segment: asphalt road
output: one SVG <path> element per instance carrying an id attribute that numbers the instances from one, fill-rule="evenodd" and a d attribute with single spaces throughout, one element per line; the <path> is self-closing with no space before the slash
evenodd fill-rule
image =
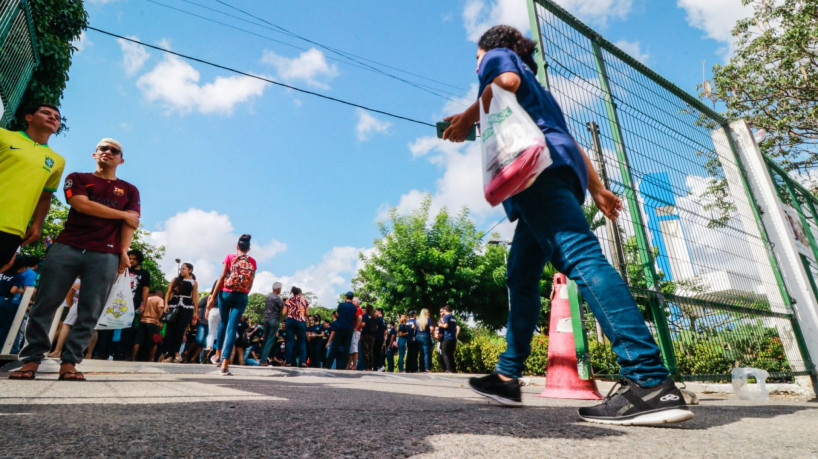
<path id="1" fill-rule="evenodd" d="M 691 421 L 663 428 L 602 426 L 579 421 L 575 409 L 595 402 L 537 398 L 541 385 L 524 386 L 525 409 L 502 408 L 469 391 L 465 375 L 418 375 L 233 367 L 234 377 L 220 377 L 215 366 L 87 361 L 78 367 L 86 372 L 89 382 L 57 382 L 56 363 L 47 360 L 35 381 L 9 381 L 6 371 L 0 371 L 0 457 L 104 456 L 203 457 L 340 457 L 477 457 L 818 457 L 818 442 L 814 434 L 818 425 L 818 402 L 796 397 L 775 397 L 765 402 L 746 402 L 726 394 L 698 394 L 701 400 Z M 604 395 L 608 384 L 599 384 Z"/>

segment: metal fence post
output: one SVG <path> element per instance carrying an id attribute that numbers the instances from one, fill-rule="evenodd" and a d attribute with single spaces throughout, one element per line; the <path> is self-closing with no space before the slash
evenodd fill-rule
<path id="1" fill-rule="evenodd" d="M 607 118 L 613 139 L 625 190 L 625 197 L 632 222 L 640 259 L 649 289 L 653 290 L 656 294 L 650 296 L 649 302 L 657 332 L 659 344 L 665 363 L 673 376 L 678 374 L 676 358 L 661 295 L 658 276 L 655 270 L 654 261 L 645 230 L 632 176 L 623 136 L 601 49 L 598 42 L 592 38 L 591 42 L 599 80 L 603 95 Z"/>
<path id="2" fill-rule="evenodd" d="M 538 65 L 537 76 L 539 82 L 547 89 L 549 88 L 547 73 L 547 62 L 545 59 L 544 48 L 544 44 L 542 40 L 542 34 L 540 28 L 540 23 L 536 8 L 535 0 L 527 0 L 527 4 L 530 23 L 531 33 L 534 40 L 538 44 L 537 49 L 539 51 L 535 53 L 535 58 Z"/>

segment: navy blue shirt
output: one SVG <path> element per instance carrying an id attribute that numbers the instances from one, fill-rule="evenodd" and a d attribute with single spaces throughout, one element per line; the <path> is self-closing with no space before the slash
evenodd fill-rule
<path id="1" fill-rule="evenodd" d="M 414 342 L 417 334 L 418 329 L 417 326 L 417 322 L 415 318 L 411 318 L 413 319 L 408 319 L 406 324 L 407 326 L 407 332 L 408 330 L 409 334 L 407 337 L 409 341 Z"/>
<path id="2" fill-rule="evenodd" d="M 553 95 L 539 84 L 535 75 L 516 53 L 506 48 L 495 48 L 485 54 L 478 69 L 479 88 L 478 95 L 482 95 L 485 88 L 501 73 L 512 72 L 520 77 L 521 83 L 516 93 L 516 99 L 543 132 L 553 163 L 548 167 L 551 169 L 562 166 L 569 166 L 576 174 L 581 184 L 583 193 L 587 189 L 589 177 L 584 159 L 569 130 L 563 113 Z M 520 216 L 512 209 L 511 197 L 502 203 L 510 221 L 516 220 Z"/>
<path id="3" fill-rule="evenodd" d="M 401 334 L 410 332 L 410 330 L 407 324 L 400 324 L 398 328 L 398 330 Z M 403 335 L 405 336 L 400 336 L 400 338 L 408 339 L 411 337 L 408 335 Z"/>
<path id="4" fill-rule="evenodd" d="M 457 322 L 455 317 L 451 314 L 448 314 L 443 317 L 442 322 L 448 325 L 448 327 L 443 329 L 443 340 L 455 340 L 456 338 Z"/>
<path id="5" fill-rule="evenodd" d="M 337 310 L 339 315 L 337 329 L 352 329 L 354 328 L 357 311 L 357 307 L 351 302 L 344 302 L 340 303 Z"/>
<path id="6" fill-rule="evenodd" d="M 387 326 L 383 317 L 378 317 L 374 320 L 376 320 L 377 328 L 376 340 L 380 341 L 384 341 L 384 336 L 387 329 Z"/>
<path id="7" fill-rule="evenodd" d="M 320 324 L 315 324 L 309 327 L 306 330 L 308 333 L 319 334 L 322 332 L 322 328 Z M 312 338 L 315 339 L 317 338 Z"/>

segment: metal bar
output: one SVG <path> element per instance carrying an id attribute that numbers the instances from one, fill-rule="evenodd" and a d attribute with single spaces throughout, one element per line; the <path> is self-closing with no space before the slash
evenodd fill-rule
<path id="1" fill-rule="evenodd" d="M 624 62 L 691 106 L 721 124 L 725 124 L 728 120 L 696 98 L 635 59 L 607 40 L 551 0 L 533 0 L 583 35 Z"/>
<path id="2" fill-rule="evenodd" d="M 527 0 L 527 4 L 532 37 L 538 44 L 537 49 L 539 50 L 535 54 L 535 59 L 538 65 L 537 76 L 538 80 L 542 86 L 549 90 L 547 71 L 547 63 L 545 59 L 544 48 L 544 44 L 540 27 L 539 17 L 536 10 L 536 5 L 533 0 Z"/>
<path id="3" fill-rule="evenodd" d="M 816 246 L 816 242 L 802 208 L 791 179 L 786 174 L 783 178 L 790 197 L 793 202 L 793 206 L 798 214 L 801 223 L 805 231 L 810 244 L 814 259 L 818 261 L 818 246 Z"/>
<path id="4" fill-rule="evenodd" d="M 39 57 L 37 42 L 34 25 L 28 4 L 27 5 L 27 0 L 21 0 L 21 4 L 25 12 L 28 25 L 29 34 L 31 42 L 31 49 L 33 54 L 34 62 L 34 68 L 38 67 L 40 62 Z"/>
<path id="5" fill-rule="evenodd" d="M 575 347 L 577 362 L 577 370 L 580 379 L 588 380 L 593 378 L 590 352 L 585 328 L 584 313 L 581 305 L 582 301 L 575 282 L 572 281 L 567 284 L 570 308 L 572 320 L 572 329 L 575 343 Z"/>
<path id="6" fill-rule="evenodd" d="M 614 267 L 619 273 L 622 278 L 627 282 L 627 272 L 619 227 L 617 223 L 609 219 L 605 219 L 608 236 L 608 242 Z M 590 121 L 586 125 L 591 134 L 594 152 L 594 159 L 598 173 L 605 189 L 610 190 L 610 184 L 605 165 L 599 134 L 599 127 L 596 122 Z"/>
<path id="7" fill-rule="evenodd" d="M 764 160 L 768 166 L 781 176 L 789 178 L 789 173 L 779 165 L 769 158 L 765 156 Z M 812 192 L 807 189 L 794 180 L 791 185 L 805 196 L 804 197 L 809 199 L 814 202 L 818 202 L 818 198 L 815 197 Z"/>
<path id="8" fill-rule="evenodd" d="M 726 123 L 721 126 L 725 132 L 729 147 L 733 154 L 736 166 L 739 170 L 743 186 L 760 234 L 763 242 L 768 249 L 767 251 L 771 266 L 784 303 L 791 310 L 793 310 L 793 303 L 781 274 L 781 270 L 778 261 L 773 252 L 769 249 L 770 245 L 770 240 L 759 211 L 757 201 L 748 181 L 744 167 L 730 129 L 729 124 Z M 806 368 L 809 373 L 814 376 L 816 374 L 816 370 L 810 357 L 798 320 L 792 319 L 791 322 L 796 339 L 797 344 Z"/>
<path id="9" fill-rule="evenodd" d="M 790 313 L 785 313 L 755 309 L 721 302 L 688 297 L 683 297 L 670 294 L 661 294 L 661 296 L 665 301 L 702 307 L 726 312 L 743 313 L 749 315 L 776 318 L 780 318 L 788 320 L 792 320 L 794 316 Z M 659 298 L 660 294 L 654 291 L 636 288 L 630 288 L 631 292 L 635 297 L 644 298 Z"/>
<path id="10" fill-rule="evenodd" d="M 654 260 L 649 246 L 644 224 L 636 194 L 634 182 L 621 128 L 602 53 L 598 42 L 592 39 L 591 43 L 606 109 L 606 113 L 613 139 L 622 177 L 622 181 L 625 188 L 625 196 L 632 222 L 640 258 L 646 278 L 648 287 L 658 291 L 659 287 L 658 277 L 655 271 Z M 678 371 L 672 340 L 669 331 L 668 322 L 661 300 L 655 300 L 650 302 L 654 323 L 656 327 L 661 351 L 665 362 L 671 374 L 676 375 Z"/>

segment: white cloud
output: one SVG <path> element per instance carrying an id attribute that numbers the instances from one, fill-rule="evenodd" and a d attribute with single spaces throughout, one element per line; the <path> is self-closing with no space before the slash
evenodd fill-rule
<path id="1" fill-rule="evenodd" d="M 738 20 L 752 15 L 752 6 L 743 6 L 741 0 L 677 0 L 677 6 L 685 10 L 688 24 L 705 32 L 707 37 L 728 45 L 720 51 L 726 57 L 730 55 L 735 44 L 731 31 Z"/>
<path id="2" fill-rule="evenodd" d="M 526 34 L 530 28 L 530 22 L 527 7 L 525 0 L 493 0 L 488 4 L 483 0 L 469 0 L 464 7 L 462 16 L 469 41 L 477 42 L 482 33 L 491 27 L 500 24 L 512 26 Z M 610 19 L 615 18 L 624 19 L 631 11 L 633 4 L 633 0 L 557 0 L 557 3 L 570 12 L 594 23 L 603 25 Z"/>
<path id="3" fill-rule="evenodd" d="M 166 255 L 160 262 L 160 268 L 171 277 L 176 270 L 175 258 L 192 263 L 201 289 L 208 290 L 221 271 L 221 263 L 226 255 L 235 250 L 239 235 L 235 233 L 229 216 L 217 212 L 191 208 L 175 215 L 164 222 L 160 230 L 151 233 L 147 240 L 157 245 L 165 245 Z M 286 244 L 273 240 L 263 243 L 253 239 L 251 255 L 259 262 L 268 260 L 286 249 Z"/>
<path id="4" fill-rule="evenodd" d="M 357 137 L 359 141 L 367 141 L 374 133 L 388 133 L 391 123 L 379 120 L 366 111 L 359 108 L 357 112 L 359 116 L 357 127 L 356 126 Z"/>
<path id="5" fill-rule="evenodd" d="M 279 78 L 288 82 L 297 81 L 304 81 L 309 85 L 315 87 L 325 89 L 329 88 L 327 82 L 338 74 L 337 66 L 328 64 L 324 53 L 315 48 L 313 48 L 301 53 L 298 57 L 290 58 L 280 56 L 271 51 L 264 51 L 261 61 L 275 68 Z"/>
<path id="6" fill-rule="evenodd" d="M 136 84 L 148 101 L 162 103 L 169 113 L 177 113 L 184 114 L 194 111 L 205 114 L 213 113 L 231 115 L 235 106 L 262 95 L 266 85 L 263 81 L 245 76 L 217 77 L 211 83 L 199 84 L 200 72 L 176 56 L 169 55 L 152 70 L 139 78 Z"/>
<path id="7" fill-rule="evenodd" d="M 635 59 L 639 61 L 644 64 L 646 64 L 650 56 L 647 52 L 643 52 L 639 41 L 633 41 L 619 40 L 614 45 L 621 49 Z"/>
<path id="8" fill-rule="evenodd" d="M 492 26 L 500 24 L 513 26 L 525 34 L 529 29 L 529 20 L 527 6 L 525 0 L 495 0 L 488 6 L 484 0 L 469 0 L 464 7 L 463 14 L 464 25 L 469 40 L 477 42 L 482 34 Z"/>
<path id="9" fill-rule="evenodd" d="M 83 30 L 78 38 L 72 41 L 71 45 L 78 49 L 73 53 L 76 54 L 82 52 L 84 49 L 93 44 L 88 38 L 85 30 Z"/>
<path id="10" fill-rule="evenodd" d="M 132 76 L 139 72 L 150 57 L 150 55 L 143 46 L 136 43 L 121 39 L 117 39 L 123 52 L 123 66 L 125 69 L 126 75 Z M 138 40 L 138 37 L 134 36 L 127 37 Z"/>

